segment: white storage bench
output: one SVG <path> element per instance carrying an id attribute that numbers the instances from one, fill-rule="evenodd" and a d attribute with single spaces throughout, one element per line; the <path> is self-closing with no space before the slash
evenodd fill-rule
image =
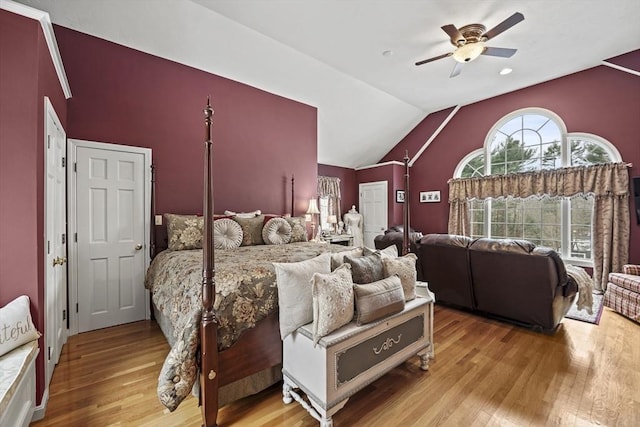
<path id="1" fill-rule="evenodd" d="M 25 427 L 30 424 L 35 407 L 35 360 L 39 351 L 38 341 L 34 340 L 14 349 L 0 357 L 0 426 Z"/>
<path id="2" fill-rule="evenodd" d="M 403 311 L 378 321 L 358 327 L 354 321 L 322 338 L 314 348 L 312 337 L 312 324 L 304 325 L 283 340 L 283 400 L 286 405 L 295 399 L 324 427 L 332 427 L 332 416 L 345 405 L 349 397 L 414 355 L 420 356 L 422 369 L 427 371 L 429 358 L 433 345 L 432 335 L 433 295 L 428 293 L 411 301 L 407 302 Z M 308 397 L 310 405 L 294 390 L 301 389 Z"/>

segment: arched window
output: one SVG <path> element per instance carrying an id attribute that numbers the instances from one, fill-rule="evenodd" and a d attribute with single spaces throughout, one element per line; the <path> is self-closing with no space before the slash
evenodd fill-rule
<path id="1" fill-rule="evenodd" d="M 454 173 L 454 178 L 462 178 L 525 172 L 621 161 L 621 156 L 612 144 L 597 135 L 581 133 L 568 133 L 562 119 L 550 111 L 537 108 L 514 111 L 497 122 L 487 135 L 483 149 L 474 151 L 461 160 Z M 553 248 L 564 258 L 575 263 L 589 265 L 592 259 L 592 223 L 593 195 L 581 194 L 571 198 L 543 196 L 525 198 L 503 197 L 480 200 L 474 199 L 469 202 L 471 233 L 472 237 L 512 238 L 529 240 L 536 244 Z"/>

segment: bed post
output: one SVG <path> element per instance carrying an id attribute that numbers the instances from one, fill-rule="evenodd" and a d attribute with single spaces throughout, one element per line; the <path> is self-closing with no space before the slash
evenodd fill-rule
<path id="1" fill-rule="evenodd" d="M 203 253 L 202 300 L 201 340 L 200 401 L 202 407 L 203 427 L 209 427 L 216 426 L 218 407 L 218 360 L 217 337 L 217 321 L 213 309 L 215 294 L 214 248 L 212 231 L 213 221 L 213 183 L 212 148 L 211 132 L 213 111 L 208 97 L 206 109 L 204 108 L 206 133 L 205 149 L 203 206 L 204 210 Z"/>
<path id="2" fill-rule="evenodd" d="M 153 260 L 156 254 L 156 244 L 155 221 L 156 208 L 155 203 L 155 177 L 156 165 L 152 164 L 150 167 L 151 171 L 151 196 L 150 194 L 151 202 L 151 210 L 150 233 L 150 258 Z"/>
<path id="3" fill-rule="evenodd" d="M 409 162 L 408 151 L 405 151 L 404 161 L 405 171 L 404 193 L 405 197 L 403 207 L 403 236 L 402 255 L 407 255 L 410 251 L 409 231 L 410 223 L 410 199 L 409 176 Z"/>
<path id="4" fill-rule="evenodd" d="M 294 176 L 292 173 L 291 184 L 291 217 L 295 217 L 294 206 Z"/>

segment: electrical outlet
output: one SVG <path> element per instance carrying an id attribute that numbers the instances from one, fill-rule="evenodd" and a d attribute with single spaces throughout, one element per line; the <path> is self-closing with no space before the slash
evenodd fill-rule
<path id="1" fill-rule="evenodd" d="M 159 226 L 162 225 L 163 221 L 163 219 L 162 215 L 155 215 L 155 225 Z"/>

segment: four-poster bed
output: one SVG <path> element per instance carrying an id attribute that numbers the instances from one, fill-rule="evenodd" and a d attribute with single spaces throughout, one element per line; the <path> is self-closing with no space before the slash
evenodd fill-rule
<path id="1" fill-rule="evenodd" d="M 164 251 L 157 256 L 149 270 L 147 282 L 160 278 L 166 281 L 186 281 L 187 274 L 193 283 L 196 270 L 200 272 L 200 292 L 148 287 L 152 291 L 155 316 L 172 346 L 170 353 L 160 375 L 159 381 L 165 380 L 165 384 L 158 387 L 160 401 L 173 411 L 182 399 L 176 399 L 175 388 L 191 386 L 183 378 L 195 373 L 196 366 L 199 371 L 199 395 L 204 426 L 215 426 L 219 405 L 241 396 L 232 388 L 246 380 L 259 382 L 260 390 L 280 380 L 280 365 L 282 361 L 282 343 L 280 339 L 276 293 L 274 298 L 275 279 L 271 277 L 273 268 L 268 260 L 276 262 L 293 262 L 311 258 L 323 252 L 336 252 L 346 250 L 343 246 L 311 242 L 303 242 L 284 245 L 264 245 L 237 248 L 231 255 L 225 250 L 215 252 L 213 237 L 214 211 L 213 188 L 213 146 L 211 136 L 213 112 L 209 100 L 205 109 L 205 137 L 202 251 Z M 231 313 L 241 299 L 252 307 L 247 324 L 233 325 Z M 164 309 L 165 313 L 188 312 L 185 319 L 178 320 L 184 329 L 170 332 L 160 312 Z M 249 283 L 250 270 L 259 270 L 260 279 L 254 283 L 229 285 L 231 275 L 244 275 L 242 279 Z M 153 264 L 190 265 L 187 273 L 168 273 Z M 236 298 L 229 289 L 240 286 L 255 286 L 246 293 Z M 294 178 L 291 177 L 291 214 L 294 215 Z M 157 248 L 154 229 L 151 234 L 152 258 Z M 408 186 L 408 158 L 405 158 L 405 186 Z M 408 203 L 405 203 L 405 230 L 408 230 Z M 248 300 L 247 294 L 260 294 L 263 299 Z M 152 192 L 155 186 L 155 168 L 152 168 Z M 170 360 L 179 367 L 167 366 Z M 197 363 L 192 357 L 197 353 Z M 251 261 L 243 261 L 243 255 Z M 408 241 L 402 246 L 408 248 Z M 199 270 L 200 254 L 202 264 Z M 189 301 L 175 301 L 182 298 Z"/>

